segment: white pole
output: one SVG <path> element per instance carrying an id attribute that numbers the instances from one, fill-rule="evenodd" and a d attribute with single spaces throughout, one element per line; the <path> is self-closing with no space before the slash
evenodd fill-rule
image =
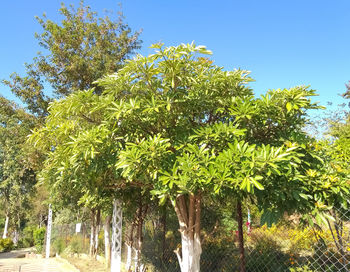
<path id="1" fill-rule="evenodd" d="M 250 210 L 248 207 L 248 213 L 247 228 L 248 234 L 252 233 L 251 232 L 251 219 Z"/>
<path id="2" fill-rule="evenodd" d="M 122 204 L 119 200 L 115 200 L 114 203 L 113 207 L 112 228 L 112 237 L 111 268 L 111 272 L 120 272 L 121 270 L 121 259 L 122 237 Z"/>
<path id="3" fill-rule="evenodd" d="M 46 245 L 46 258 L 49 258 L 50 254 L 50 247 L 51 235 L 52 219 L 52 213 L 51 204 L 49 205 L 48 222 L 47 228 Z"/>

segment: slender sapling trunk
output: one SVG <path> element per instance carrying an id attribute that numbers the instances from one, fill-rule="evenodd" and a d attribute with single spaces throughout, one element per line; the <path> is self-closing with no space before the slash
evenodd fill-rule
<path id="1" fill-rule="evenodd" d="M 239 249 L 240 255 L 240 272 L 244 272 L 246 271 L 245 262 L 244 243 L 243 236 L 243 223 L 242 210 L 241 203 L 238 199 L 237 206 L 237 214 L 238 232 Z"/>
<path id="2" fill-rule="evenodd" d="M 111 225 L 110 227 L 111 221 L 111 216 L 109 215 L 105 217 L 104 232 L 105 248 L 105 252 L 106 266 L 108 267 L 110 266 L 111 258 L 111 244 L 110 233 Z"/>

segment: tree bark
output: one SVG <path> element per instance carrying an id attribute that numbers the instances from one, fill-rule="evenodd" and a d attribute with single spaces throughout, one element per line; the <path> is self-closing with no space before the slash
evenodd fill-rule
<path id="1" fill-rule="evenodd" d="M 166 205 L 164 205 L 162 217 L 161 219 L 163 231 L 162 234 L 162 261 L 165 262 L 165 258 L 166 244 L 166 232 L 167 226 L 166 215 L 167 217 L 166 209 Z"/>
<path id="2" fill-rule="evenodd" d="M 243 233 L 243 223 L 242 210 L 241 203 L 238 199 L 237 204 L 237 214 L 238 232 L 239 249 L 240 255 L 240 272 L 244 272 L 246 271 L 245 260 L 244 246 Z"/>
<path id="3" fill-rule="evenodd" d="M 95 235 L 95 253 L 96 257 L 97 257 L 99 241 L 99 234 L 101 222 L 101 211 L 102 210 L 98 209 L 96 214 L 96 218 Z"/>
<path id="4" fill-rule="evenodd" d="M 134 235 L 134 230 L 135 222 L 132 222 L 131 225 L 130 229 L 130 233 L 128 237 L 127 238 L 126 244 L 127 248 L 127 254 L 126 267 L 126 271 L 129 272 L 131 271 L 132 254 L 133 250 L 134 240 L 133 233 Z"/>
<path id="5" fill-rule="evenodd" d="M 5 223 L 4 230 L 2 238 L 4 239 L 7 238 L 8 226 L 9 221 L 9 217 L 7 213 Z"/>
<path id="6" fill-rule="evenodd" d="M 90 243 L 90 248 L 89 253 L 91 257 L 94 257 L 95 255 L 95 240 L 96 224 L 95 218 L 96 212 L 93 208 L 91 211 L 91 226 Z"/>
<path id="7" fill-rule="evenodd" d="M 110 266 L 111 258 L 111 244 L 110 233 L 111 225 L 110 227 L 111 221 L 111 216 L 109 215 L 107 216 L 106 217 L 104 227 L 104 232 L 105 248 L 105 252 L 106 266 L 107 268 Z"/>
<path id="8" fill-rule="evenodd" d="M 201 195 L 199 194 L 195 195 L 191 193 L 188 197 L 188 206 L 186 200 L 185 195 L 178 195 L 176 199 L 175 207 L 175 211 L 177 215 L 180 227 L 182 249 L 181 256 L 179 250 L 176 250 L 175 252 L 179 261 L 181 272 L 200 272 L 200 258 L 202 251 L 201 247 L 200 232 L 201 201 Z"/>
<path id="9" fill-rule="evenodd" d="M 143 271 L 143 265 L 141 262 L 141 256 L 143 241 L 143 226 L 145 217 L 147 213 L 148 207 L 148 205 L 143 203 L 142 200 L 142 196 L 140 196 L 139 202 L 139 206 L 137 216 L 137 233 L 136 231 L 137 239 L 137 243 L 135 249 L 135 272 L 139 272 Z"/>

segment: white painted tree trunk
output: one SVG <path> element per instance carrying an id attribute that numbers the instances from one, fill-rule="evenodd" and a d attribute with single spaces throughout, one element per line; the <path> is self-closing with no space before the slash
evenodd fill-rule
<path id="1" fill-rule="evenodd" d="M 179 250 L 175 250 L 180 266 L 181 272 L 200 272 L 200 258 L 202 251 L 201 247 L 200 232 L 200 223 L 201 201 L 201 195 L 199 194 L 197 195 L 191 194 L 187 197 L 189 197 L 188 206 L 184 195 L 179 195 L 176 200 L 175 209 L 179 222 L 181 235 L 181 246 L 182 244 L 181 256 Z"/>
<path id="2" fill-rule="evenodd" d="M 16 245 L 17 246 L 19 238 L 19 231 L 18 233 L 17 228 L 14 232 L 14 236 L 13 241 L 15 246 Z"/>
<path id="3" fill-rule="evenodd" d="M 192 238 L 187 235 L 181 235 L 182 247 L 182 259 L 178 254 L 178 258 L 180 263 L 181 268 L 181 272 L 199 272 L 200 270 L 200 257 L 202 252 L 200 239 L 196 234 L 193 240 Z"/>
<path id="4" fill-rule="evenodd" d="M 95 255 L 97 255 L 99 243 L 99 237 L 101 218 L 101 214 L 100 209 L 98 209 L 96 214 L 96 218 L 95 235 L 95 241 L 94 239 L 95 243 Z"/>
<path id="5" fill-rule="evenodd" d="M 91 225 L 90 242 L 90 248 L 89 252 L 91 257 L 96 258 L 96 223 L 96 210 L 92 209 L 91 212 Z"/>
<path id="6" fill-rule="evenodd" d="M 46 241 L 46 258 L 49 258 L 50 256 L 50 250 L 51 236 L 52 220 L 52 214 L 51 203 L 49 206 L 48 222 L 47 226 Z"/>
<path id="7" fill-rule="evenodd" d="M 115 200 L 114 203 L 113 208 L 112 229 L 112 244 L 111 265 L 111 272 L 120 272 L 121 270 L 121 259 L 122 237 L 122 204 L 119 200 Z"/>
<path id="8" fill-rule="evenodd" d="M 9 217 L 10 216 L 6 215 L 5 226 L 4 225 L 4 230 L 2 238 L 4 239 L 7 238 L 8 226 L 9 221 Z"/>
<path id="9" fill-rule="evenodd" d="M 110 234 L 110 230 L 111 216 L 107 216 L 105 220 L 104 229 L 104 234 L 105 246 L 105 250 L 106 266 L 109 267 L 111 259 L 111 247 Z"/>
<path id="10" fill-rule="evenodd" d="M 93 223 L 92 223 L 91 227 L 90 240 L 90 256 L 92 257 L 94 254 L 94 249 L 95 247 L 94 248 L 95 241 L 94 243 L 95 237 L 95 227 Z"/>
<path id="11" fill-rule="evenodd" d="M 134 267 L 135 271 L 139 272 L 138 271 L 139 261 L 139 252 L 135 247 L 134 249 Z"/>
<path id="12" fill-rule="evenodd" d="M 95 246 L 94 244 L 96 254 L 97 254 L 99 242 L 99 236 L 98 238 L 99 234 L 99 230 L 100 230 L 99 226 L 96 226 L 95 231 Z"/>
<path id="13" fill-rule="evenodd" d="M 127 244 L 126 243 L 127 248 L 127 252 L 126 267 L 126 271 L 132 270 L 131 269 L 132 255 L 132 251 L 133 249 L 131 245 Z"/>

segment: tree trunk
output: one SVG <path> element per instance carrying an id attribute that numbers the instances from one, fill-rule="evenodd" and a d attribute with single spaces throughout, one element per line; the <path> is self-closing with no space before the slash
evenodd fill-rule
<path id="1" fill-rule="evenodd" d="M 237 214 L 238 232 L 239 247 L 240 257 L 240 272 L 244 272 L 246 271 L 245 262 L 244 246 L 243 233 L 243 223 L 242 210 L 241 203 L 238 199 L 237 206 Z"/>
<path id="2" fill-rule="evenodd" d="M 92 209 L 91 212 L 91 226 L 90 243 L 90 248 L 89 253 L 91 257 L 94 257 L 95 255 L 95 234 L 96 230 L 95 221 L 95 217 L 96 213 L 94 209 Z"/>
<path id="3" fill-rule="evenodd" d="M 4 230 L 2 238 L 4 239 L 7 238 L 8 226 L 9 221 L 9 217 L 7 213 L 5 223 Z"/>
<path id="4" fill-rule="evenodd" d="M 86 231 L 86 227 L 84 222 L 82 222 L 82 233 L 83 241 L 82 239 L 83 251 L 84 253 L 88 253 L 84 250 L 86 249 L 85 247 Z"/>
<path id="5" fill-rule="evenodd" d="M 108 267 L 110 266 L 111 258 L 111 246 L 110 235 L 110 231 L 111 217 L 112 216 L 108 215 L 105 220 L 104 229 L 105 250 L 105 252 L 106 266 Z"/>
<path id="6" fill-rule="evenodd" d="M 131 245 L 127 244 L 126 243 L 127 249 L 127 254 L 126 265 L 125 267 L 127 272 L 131 272 L 131 267 L 132 255 L 132 251 L 133 249 Z"/>
<path id="7" fill-rule="evenodd" d="M 19 232 L 16 228 L 14 231 L 14 235 L 13 242 L 15 246 L 17 246 L 19 239 Z"/>
<path id="8" fill-rule="evenodd" d="M 162 261 L 165 262 L 166 241 L 166 231 L 167 227 L 166 222 L 166 204 L 163 209 L 163 212 L 161 220 L 162 224 L 163 231 L 162 232 Z"/>
<path id="9" fill-rule="evenodd" d="M 126 271 L 129 272 L 131 271 L 132 253 L 134 249 L 133 247 L 134 243 L 134 233 L 135 219 L 134 222 L 131 223 L 129 236 L 127 236 L 126 247 L 127 245 L 127 252 L 126 267 Z"/>
<path id="10" fill-rule="evenodd" d="M 141 258 L 142 240 L 142 228 L 143 224 L 142 211 L 142 202 L 140 201 L 138 210 L 137 221 L 137 234 L 136 232 L 137 238 L 137 243 L 135 249 L 135 271 L 138 272 L 140 271 Z"/>
<path id="11" fill-rule="evenodd" d="M 200 232 L 200 224 L 201 202 L 201 194 L 193 195 L 195 194 L 189 194 L 188 206 L 184 195 L 178 195 L 176 199 L 175 207 L 175 211 L 177 215 L 180 227 L 181 238 L 182 248 L 182 252 L 181 256 L 178 248 L 175 252 L 179 261 L 181 272 L 200 272 L 200 258 L 202 251 L 201 247 Z"/>
<path id="12" fill-rule="evenodd" d="M 98 209 L 96 214 L 96 218 L 95 235 L 95 253 L 96 257 L 97 257 L 99 241 L 99 235 L 101 220 L 101 211 L 102 210 Z"/>
<path id="13" fill-rule="evenodd" d="M 143 226 L 145 217 L 147 213 L 148 207 L 148 205 L 143 203 L 142 200 L 142 196 L 140 196 L 139 202 L 139 206 L 137 214 L 137 233 L 136 231 L 137 239 L 137 243 L 135 249 L 135 272 L 139 272 L 143 271 L 143 265 L 141 262 L 141 256 L 143 241 Z"/>

